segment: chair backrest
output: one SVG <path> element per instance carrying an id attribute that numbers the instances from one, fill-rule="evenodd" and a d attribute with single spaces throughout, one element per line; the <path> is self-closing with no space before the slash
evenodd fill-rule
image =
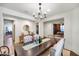
<path id="1" fill-rule="evenodd" d="M 64 39 L 65 38 L 61 39 L 56 43 L 58 44 L 56 44 L 51 48 L 50 53 L 51 56 L 61 56 L 62 50 L 63 52 L 64 44 Z"/>
<path id="2" fill-rule="evenodd" d="M 28 42 L 32 41 L 32 36 L 28 35 L 29 36 L 25 36 L 24 39 L 24 43 L 28 43 Z"/>
<path id="3" fill-rule="evenodd" d="M 10 51 L 8 47 L 6 46 L 1 46 L 0 49 L 0 56 L 9 56 Z"/>
<path id="4" fill-rule="evenodd" d="M 38 40 L 39 39 L 39 35 L 35 34 L 37 35 L 34 35 L 34 40 Z"/>

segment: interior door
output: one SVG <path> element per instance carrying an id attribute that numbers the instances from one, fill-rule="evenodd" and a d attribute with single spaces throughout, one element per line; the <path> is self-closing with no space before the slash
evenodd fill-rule
<path id="1" fill-rule="evenodd" d="M 15 37 L 14 39 L 15 35 L 14 37 L 15 31 L 14 21 L 12 20 L 4 20 L 4 45 L 8 47 L 9 47 L 10 51 L 9 55 L 10 53 L 10 55 L 14 55 L 14 41 Z"/>

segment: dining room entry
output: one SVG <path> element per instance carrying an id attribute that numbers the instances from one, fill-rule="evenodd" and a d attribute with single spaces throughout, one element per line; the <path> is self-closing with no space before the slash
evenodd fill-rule
<path id="1" fill-rule="evenodd" d="M 10 51 L 10 55 L 14 55 L 14 43 L 15 39 L 14 41 L 15 38 L 15 34 L 14 36 L 15 32 L 15 28 L 14 21 L 12 20 L 8 20 L 4 19 L 4 46 L 5 46 L 9 47 Z"/>

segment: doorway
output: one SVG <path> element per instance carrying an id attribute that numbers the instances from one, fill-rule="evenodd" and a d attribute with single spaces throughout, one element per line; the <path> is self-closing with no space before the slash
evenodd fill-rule
<path id="1" fill-rule="evenodd" d="M 64 24 L 53 24 L 53 34 L 56 35 L 61 35 L 63 38 L 64 34 Z"/>
<path id="2" fill-rule="evenodd" d="M 14 55 L 14 42 L 15 36 L 14 33 L 15 35 L 15 30 L 14 21 L 12 20 L 8 20 L 4 19 L 4 46 L 8 46 L 10 50 L 10 55 Z"/>
<path id="3" fill-rule="evenodd" d="M 59 31 L 60 33 L 60 24 L 53 24 L 53 26 L 54 32 L 52 33 L 57 34 Z"/>

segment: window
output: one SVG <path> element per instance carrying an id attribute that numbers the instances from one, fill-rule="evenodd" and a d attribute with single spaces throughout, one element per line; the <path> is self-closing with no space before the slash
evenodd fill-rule
<path id="1" fill-rule="evenodd" d="M 60 27 L 61 32 L 64 32 L 64 26 L 63 23 Z"/>

